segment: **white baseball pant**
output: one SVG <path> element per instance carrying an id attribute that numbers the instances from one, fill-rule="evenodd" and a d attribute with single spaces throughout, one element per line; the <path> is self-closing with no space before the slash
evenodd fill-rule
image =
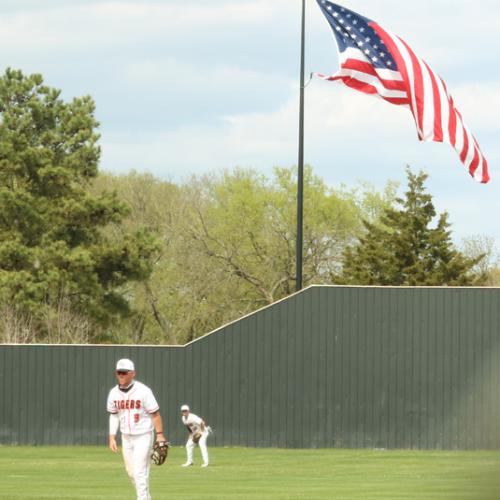
<path id="1" fill-rule="evenodd" d="M 202 435 L 198 443 L 202 456 L 204 464 L 208 464 L 209 462 L 208 451 L 206 443 L 208 435 L 208 431 L 206 429 L 202 434 Z M 193 452 L 196 445 L 193 441 L 191 436 L 186 443 L 187 459 L 187 463 L 193 463 Z"/>
<path id="2" fill-rule="evenodd" d="M 153 432 L 146 432 L 148 433 L 137 435 L 132 435 L 122 434 L 122 449 L 127 473 L 135 487 L 137 495 L 137 500 L 151 500 L 149 489 L 149 481 L 150 459 L 152 451 L 154 436 Z"/>

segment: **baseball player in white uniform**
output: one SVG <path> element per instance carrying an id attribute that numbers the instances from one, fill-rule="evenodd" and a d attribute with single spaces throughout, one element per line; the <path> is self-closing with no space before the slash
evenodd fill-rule
<path id="1" fill-rule="evenodd" d="M 135 375 L 134 363 L 128 359 L 120 359 L 116 366 L 116 376 L 119 384 L 111 389 L 107 401 L 107 410 L 109 414 L 109 448 L 115 453 L 119 450 L 116 441 L 116 435 L 119 427 L 122 435 L 122 449 L 126 470 L 135 487 L 137 495 L 137 500 L 150 500 L 149 485 L 149 478 L 150 460 L 154 438 L 154 430 L 160 440 L 167 440 L 163 434 L 162 420 L 159 410 L 159 406 L 150 388 L 134 379 Z"/>
<path id="2" fill-rule="evenodd" d="M 187 460 L 182 466 L 186 467 L 194 465 L 193 458 L 193 451 L 197 443 L 200 448 L 203 460 L 202 467 L 207 467 L 209 464 L 208 450 L 206 444 L 207 438 L 211 430 L 206 424 L 203 419 L 193 413 L 191 413 L 188 405 L 185 404 L 181 406 L 181 417 L 183 424 L 187 427 L 189 436 L 186 444 Z M 196 436 L 202 433 L 199 438 Z"/>

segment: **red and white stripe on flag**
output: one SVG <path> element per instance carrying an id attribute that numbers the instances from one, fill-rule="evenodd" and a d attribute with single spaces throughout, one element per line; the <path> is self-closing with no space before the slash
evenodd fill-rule
<path id="1" fill-rule="evenodd" d="M 445 142 L 453 146 L 459 156 L 460 160 L 477 181 L 484 183 L 489 182 L 488 164 L 476 140 L 464 122 L 460 113 L 456 108 L 443 80 L 435 73 L 425 61 L 418 57 L 405 41 L 386 30 L 376 23 L 330 2 L 321 1 L 321 4 L 334 6 L 336 10 L 320 6 L 333 28 L 339 45 L 340 70 L 332 76 L 315 73 L 322 79 L 333 81 L 340 81 L 347 86 L 364 93 L 376 96 L 396 105 L 408 106 L 414 116 L 419 139 L 423 141 Z M 378 37 L 378 42 L 381 46 L 373 45 L 369 37 L 364 39 L 359 36 L 364 22 Z M 384 64 L 379 64 L 385 54 L 379 50 L 388 52 Z M 394 61 L 393 67 L 389 70 L 390 61 Z M 388 63 L 389 55 L 393 57 Z"/>

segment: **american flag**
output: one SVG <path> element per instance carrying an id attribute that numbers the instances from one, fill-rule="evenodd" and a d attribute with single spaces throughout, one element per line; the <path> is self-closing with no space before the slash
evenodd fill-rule
<path id="1" fill-rule="evenodd" d="M 316 0 L 334 32 L 339 51 L 340 68 L 338 72 L 331 76 L 316 73 L 322 79 L 333 81 L 342 81 L 345 85 L 361 92 L 379 97 L 393 104 L 409 107 L 415 119 L 419 139 L 423 141 L 445 142 L 451 144 L 460 156 L 460 160 L 477 181 L 487 183 L 489 179 L 488 165 L 475 138 L 463 121 L 461 114 L 456 108 L 443 80 L 431 69 L 427 63 L 417 56 L 405 41 L 389 32 L 373 21 L 327 0 Z"/>

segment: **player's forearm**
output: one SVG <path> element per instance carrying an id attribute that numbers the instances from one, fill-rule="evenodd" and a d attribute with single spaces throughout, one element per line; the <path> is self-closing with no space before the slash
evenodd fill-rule
<path id="1" fill-rule="evenodd" d="M 110 414 L 109 419 L 109 447 L 115 454 L 118 450 L 118 447 L 116 441 L 116 434 L 118 430 L 119 424 L 119 418 L 117 414 Z"/>
<path id="2" fill-rule="evenodd" d="M 152 415 L 152 419 L 155 430 L 157 435 L 165 435 L 165 432 L 163 428 L 163 424 L 161 416 L 159 412 L 156 412 Z"/>

